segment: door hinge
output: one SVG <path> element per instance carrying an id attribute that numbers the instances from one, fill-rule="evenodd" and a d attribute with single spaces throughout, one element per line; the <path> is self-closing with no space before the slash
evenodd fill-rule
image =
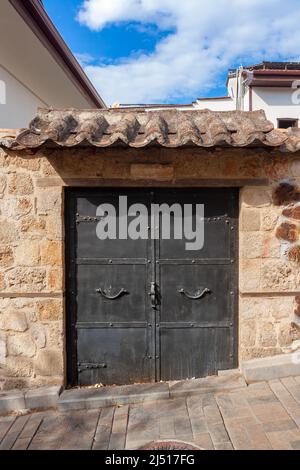
<path id="1" fill-rule="evenodd" d="M 105 363 L 78 363 L 78 372 L 82 372 L 88 370 L 94 370 L 103 369 L 107 368 L 107 364 Z"/>

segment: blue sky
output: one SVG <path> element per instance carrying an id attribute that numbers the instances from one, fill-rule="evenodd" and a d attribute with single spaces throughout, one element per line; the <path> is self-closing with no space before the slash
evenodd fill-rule
<path id="1" fill-rule="evenodd" d="M 266 60 L 299 60 L 300 52 L 295 46 L 300 41 L 300 0 L 210 0 L 130 0 L 44 0 L 45 8 L 70 48 L 82 63 L 86 72 L 108 104 L 116 102 L 123 103 L 169 102 L 178 103 L 191 102 L 198 97 L 209 96 L 218 96 L 226 94 L 225 84 L 227 69 Z"/>

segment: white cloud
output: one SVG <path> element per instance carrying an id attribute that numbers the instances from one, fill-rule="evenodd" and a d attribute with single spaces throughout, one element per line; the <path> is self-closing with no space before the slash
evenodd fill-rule
<path id="1" fill-rule="evenodd" d="M 300 5 L 298 0 L 198 0 L 84 0 L 78 15 L 79 22 L 95 31 L 99 31 L 108 25 L 129 22 L 144 24 L 154 23 L 162 30 L 175 30 L 157 44 L 154 52 L 121 59 L 119 63 L 108 65 L 86 65 L 85 70 L 108 103 L 118 101 L 124 103 L 153 102 L 179 99 L 185 96 L 197 96 L 213 89 L 221 73 L 237 62 L 245 64 L 262 60 L 274 59 L 285 60 L 299 57 L 298 45 L 300 41 Z"/>

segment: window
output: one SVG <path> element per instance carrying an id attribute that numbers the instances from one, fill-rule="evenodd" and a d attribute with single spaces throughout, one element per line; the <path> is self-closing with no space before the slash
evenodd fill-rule
<path id="1" fill-rule="evenodd" d="M 279 118 L 281 119 L 277 119 L 278 123 L 278 128 L 283 129 L 287 129 L 291 127 L 298 127 L 298 119 L 288 118 Z"/>

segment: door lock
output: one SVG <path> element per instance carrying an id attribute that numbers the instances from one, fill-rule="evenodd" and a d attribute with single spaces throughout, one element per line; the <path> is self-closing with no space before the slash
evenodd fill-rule
<path id="1" fill-rule="evenodd" d="M 157 303 L 157 287 L 155 282 L 152 282 L 151 284 L 150 293 L 149 293 L 151 300 L 151 305 L 153 309 L 156 309 Z"/>

